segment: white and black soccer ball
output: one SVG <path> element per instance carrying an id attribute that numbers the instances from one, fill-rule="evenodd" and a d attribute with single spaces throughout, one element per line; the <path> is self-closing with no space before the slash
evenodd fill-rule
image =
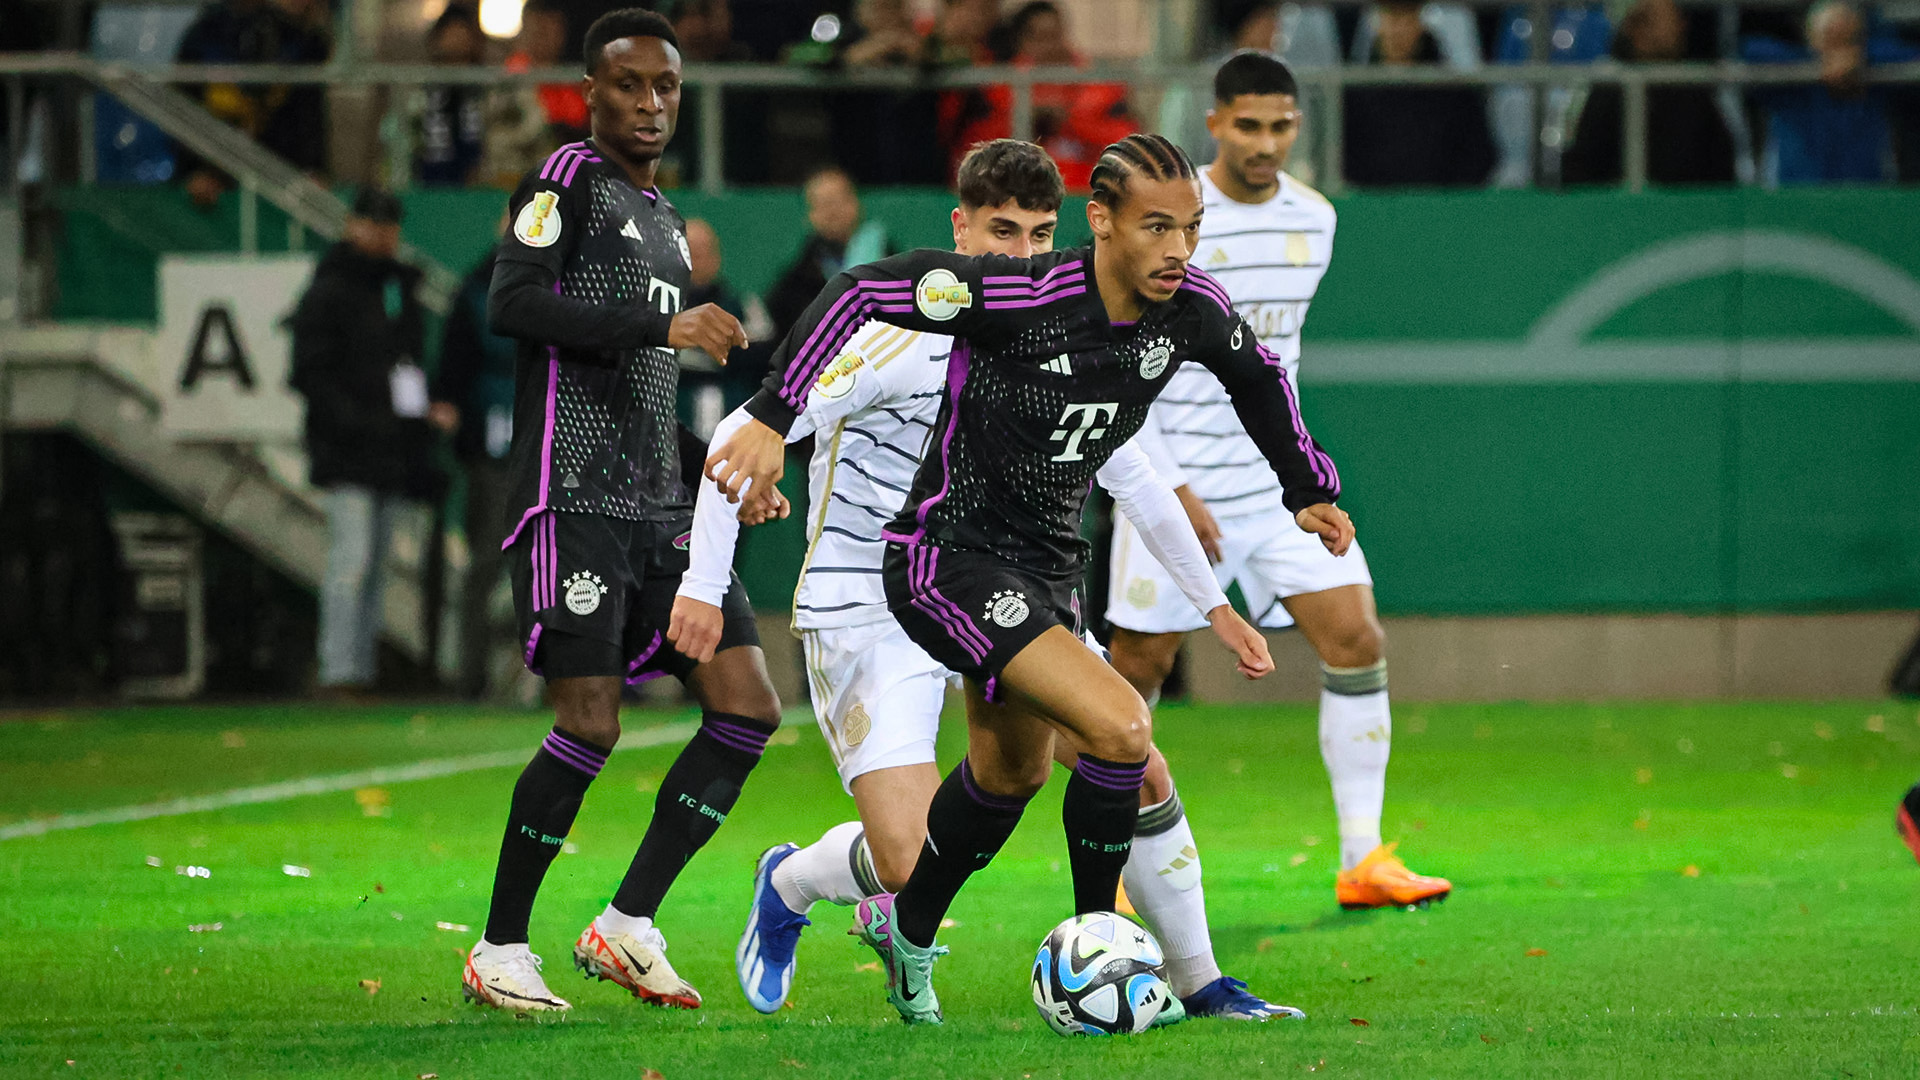
<path id="1" fill-rule="evenodd" d="M 1161 947 L 1152 934 L 1133 921 L 1114 912 L 1098 912 L 1071 918 L 1058 925 L 1041 944 L 1032 971 L 1032 995 L 1037 1008 L 1051 1029 L 1061 1035 L 1133 1034 L 1146 1030 L 1167 1006 L 1172 992 L 1160 973 L 1164 961 Z"/>

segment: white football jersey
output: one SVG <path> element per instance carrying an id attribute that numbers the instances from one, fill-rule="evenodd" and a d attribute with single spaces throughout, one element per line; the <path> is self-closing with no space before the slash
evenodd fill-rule
<path id="1" fill-rule="evenodd" d="M 890 617 L 880 571 L 885 547 L 879 532 L 904 505 L 941 406 L 953 338 L 910 331 L 873 321 L 862 328 L 817 381 L 788 441 L 813 433 L 816 447 L 809 467 L 808 547 L 795 595 L 794 625 L 802 630 L 844 627 Z"/>
<path id="2" fill-rule="evenodd" d="M 1193 262 L 1224 285 L 1236 309 L 1262 343 L 1282 360 L 1297 392 L 1301 325 L 1330 259 L 1336 216 L 1334 208 L 1317 192 L 1282 172 L 1278 192 L 1263 204 L 1245 204 L 1227 198 L 1201 170 L 1204 217 Z M 1188 361 L 1178 369 L 1152 407 L 1142 441 L 1158 470 L 1177 486 L 1183 483 L 1207 502 L 1215 517 L 1236 517 L 1284 509 L 1278 479 L 1246 432 L 1221 383 L 1203 366 Z"/>

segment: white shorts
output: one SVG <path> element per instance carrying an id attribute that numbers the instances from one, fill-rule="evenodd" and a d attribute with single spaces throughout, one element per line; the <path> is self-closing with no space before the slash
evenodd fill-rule
<path id="1" fill-rule="evenodd" d="M 950 673 L 913 642 L 892 618 L 852 627 L 800 631 L 808 670 L 810 695 L 818 723 L 848 794 L 854 777 L 884 768 L 936 762 L 935 743 Z"/>
<path id="2" fill-rule="evenodd" d="M 1213 568 L 1222 587 L 1238 582 L 1252 621 L 1263 628 L 1280 629 L 1294 624 L 1280 599 L 1344 586 L 1372 584 L 1369 568 L 1357 540 L 1345 556 L 1335 557 L 1326 550 L 1318 536 L 1302 531 L 1287 513 L 1220 519 L 1222 561 Z M 1113 625 L 1140 633 L 1190 632 L 1208 627 L 1207 619 L 1187 601 L 1170 575 L 1155 560 L 1129 521 L 1117 514 L 1114 531 L 1107 619 Z"/>

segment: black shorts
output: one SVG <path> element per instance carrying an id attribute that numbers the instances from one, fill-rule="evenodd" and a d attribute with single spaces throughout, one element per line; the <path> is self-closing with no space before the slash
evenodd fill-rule
<path id="1" fill-rule="evenodd" d="M 507 550 L 514 602 L 528 669 L 548 677 L 620 676 L 635 684 L 668 673 L 684 681 L 697 665 L 664 639 L 677 587 L 688 566 L 691 516 L 665 521 L 629 521 L 596 514 L 546 511 L 527 521 Z M 760 643 L 751 605 L 736 574 L 722 602 L 725 623 L 717 651 Z"/>
<path id="2" fill-rule="evenodd" d="M 1063 626 L 1079 637 L 1082 627 L 1081 574 L 1078 569 L 1056 576 L 1018 567 L 993 554 L 963 550 L 943 550 L 930 544 L 889 542 L 883 561 L 883 581 L 891 612 L 908 636 L 940 664 L 982 685 L 988 700 L 998 700 L 997 680 L 1003 666 L 1051 626 Z"/>

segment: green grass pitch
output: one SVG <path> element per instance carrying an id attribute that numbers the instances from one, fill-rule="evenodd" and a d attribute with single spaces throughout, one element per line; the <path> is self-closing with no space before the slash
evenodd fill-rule
<path id="1" fill-rule="evenodd" d="M 783 730 L 718 838 L 690 865 L 662 913 L 675 964 L 707 997 L 699 1012 L 656 1011 L 570 971 L 570 942 L 622 875 L 676 745 L 617 753 L 600 778 L 534 912 L 533 943 L 557 989 L 577 1004 L 566 1019 L 518 1019 L 461 1003 L 459 955 L 479 931 L 513 767 L 0 841 L 0 940 L 7 990 L 0 1011 L 0 1076 L 535 1077 L 795 1078 L 1371 1076 L 1912 1076 L 1920 1073 L 1920 870 L 1891 831 L 1893 804 L 1920 770 L 1920 719 L 1911 703 L 1398 707 L 1385 825 L 1415 869 L 1452 877 L 1456 896 L 1429 911 L 1342 914 L 1332 900 L 1337 844 L 1311 707 L 1166 707 L 1158 728 L 1201 842 L 1215 941 L 1225 970 L 1311 1015 L 1305 1023 L 1192 1023 L 1126 1040 L 1057 1039 L 1036 1016 L 1025 984 L 1034 946 L 1070 906 L 1055 782 L 1034 803 L 1008 850 L 959 897 L 936 978 L 949 1021 L 943 1029 L 904 1029 L 884 1001 L 878 973 L 844 933 L 848 916 L 822 904 L 801 946 L 793 1007 L 772 1018 L 753 1013 L 738 994 L 731 963 L 757 852 L 777 840 L 809 841 L 851 812 L 810 722 Z M 16 716 L 0 725 L 0 824 L 459 754 L 530 752 L 546 725 L 538 714 L 435 709 L 210 708 Z M 689 715 L 631 715 L 629 731 Z"/>

